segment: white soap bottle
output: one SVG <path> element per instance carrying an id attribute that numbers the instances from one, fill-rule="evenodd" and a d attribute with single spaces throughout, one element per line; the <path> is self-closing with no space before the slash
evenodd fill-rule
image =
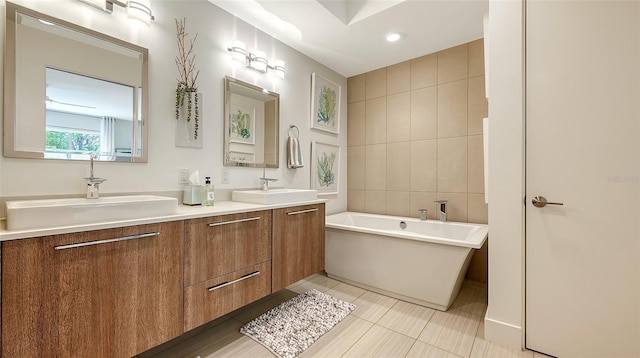
<path id="1" fill-rule="evenodd" d="M 202 189 L 201 200 L 201 204 L 204 206 L 213 206 L 214 204 L 214 186 L 211 182 L 210 177 L 205 177 L 205 184 Z"/>

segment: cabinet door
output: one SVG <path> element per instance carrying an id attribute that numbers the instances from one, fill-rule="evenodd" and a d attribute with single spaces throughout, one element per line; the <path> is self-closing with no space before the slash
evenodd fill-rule
<path id="1" fill-rule="evenodd" d="M 2 249 L 2 355 L 6 357 L 39 357 L 48 356 L 71 357 L 130 357 L 182 334 L 182 304 L 181 247 L 184 223 L 176 222 L 96 231 L 3 242 Z"/>
<path id="2" fill-rule="evenodd" d="M 185 332 L 266 296 L 271 293 L 271 262 L 267 261 L 257 265 L 253 266 L 194 285 L 185 288 L 184 292 L 185 302 Z"/>
<path id="3" fill-rule="evenodd" d="M 273 211 L 273 271 L 272 290 L 275 292 L 303 278 L 307 277 L 324 269 L 324 244 L 325 222 L 325 204 L 319 204 L 278 209 Z"/>
<path id="4" fill-rule="evenodd" d="M 271 211 L 262 211 L 189 220 L 185 223 L 185 252 L 184 283 L 185 287 L 257 264 L 271 259 Z"/>

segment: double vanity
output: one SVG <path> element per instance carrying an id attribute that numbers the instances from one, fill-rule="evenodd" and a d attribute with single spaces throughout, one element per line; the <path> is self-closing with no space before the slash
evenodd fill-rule
<path id="1" fill-rule="evenodd" d="M 317 200 L 314 191 L 276 189 L 261 194 L 257 191 L 237 192 L 233 201 L 218 202 L 212 207 L 178 206 L 176 199 L 153 196 L 105 197 L 91 202 L 87 199 L 43 200 L 7 203 L 8 225 L 13 229 L 0 231 L 2 266 L 2 357 L 54 356 L 93 357 L 132 357 L 324 269 L 325 200 Z M 115 208 L 138 214 L 137 218 L 124 220 L 114 215 Z M 46 221 L 49 214 L 59 221 L 56 227 Z M 21 227 L 30 223 L 39 226 Z"/>

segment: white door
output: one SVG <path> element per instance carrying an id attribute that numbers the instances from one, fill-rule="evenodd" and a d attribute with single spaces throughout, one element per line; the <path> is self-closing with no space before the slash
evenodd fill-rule
<path id="1" fill-rule="evenodd" d="M 526 317 L 525 341 L 529 349 L 560 357 L 640 357 L 640 203 L 639 178 L 640 156 L 640 7 L 637 1 L 537 1 L 527 1 L 526 10 Z M 534 196 L 544 196 L 550 202 L 565 203 L 538 208 L 531 204 Z"/>

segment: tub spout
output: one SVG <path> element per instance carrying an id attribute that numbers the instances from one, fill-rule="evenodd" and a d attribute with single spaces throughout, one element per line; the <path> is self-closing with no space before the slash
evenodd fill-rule
<path id="1" fill-rule="evenodd" d="M 420 220 L 422 221 L 426 221 L 427 219 L 427 209 L 420 209 L 418 210 L 420 213 Z"/>
<path id="2" fill-rule="evenodd" d="M 448 200 L 437 200 L 433 202 L 440 204 L 439 205 L 438 210 L 439 216 L 439 220 L 442 222 L 446 222 L 447 220 L 447 210 L 446 208 Z"/>

